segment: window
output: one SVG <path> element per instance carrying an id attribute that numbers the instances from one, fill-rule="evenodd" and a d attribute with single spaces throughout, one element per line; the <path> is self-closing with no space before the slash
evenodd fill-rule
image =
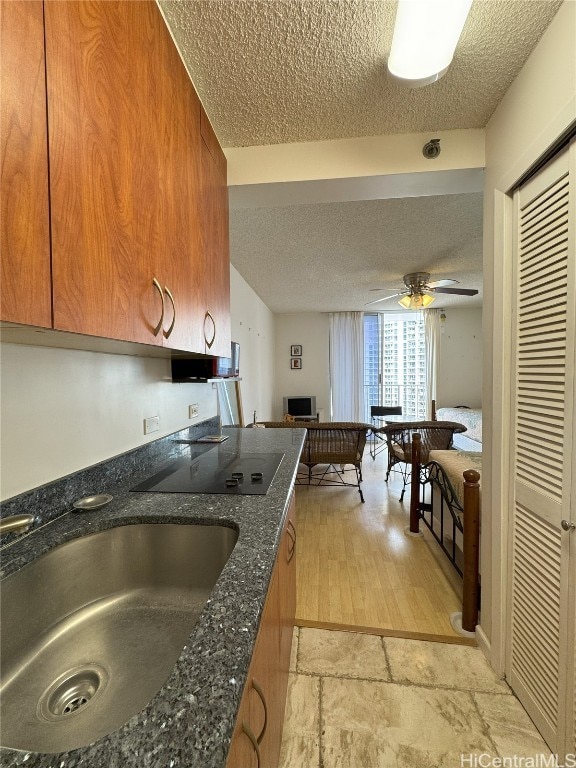
<path id="1" fill-rule="evenodd" d="M 364 314 L 364 355 L 365 421 L 370 422 L 370 410 L 373 405 L 391 406 L 402 405 L 403 415 L 407 420 L 424 419 L 426 412 L 426 377 L 424 317 L 422 312 L 396 313 L 384 313 Z"/>

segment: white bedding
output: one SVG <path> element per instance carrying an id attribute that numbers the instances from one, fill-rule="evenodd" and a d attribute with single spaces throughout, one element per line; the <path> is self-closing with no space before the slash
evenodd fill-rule
<path id="1" fill-rule="evenodd" d="M 436 462 L 442 466 L 452 486 L 461 505 L 463 505 L 463 495 L 464 483 L 463 472 L 469 469 L 473 469 L 481 473 L 482 468 L 481 457 L 477 452 L 469 452 L 448 450 L 444 451 L 436 450 L 430 452 L 429 459 Z"/>
<path id="2" fill-rule="evenodd" d="M 465 408 L 452 407 L 448 408 L 438 408 L 436 412 L 436 419 L 439 421 L 451 421 L 463 424 L 468 430 L 464 433 L 454 435 L 453 444 L 456 449 L 465 451 L 476 452 L 481 452 L 482 448 L 482 410 Z"/>

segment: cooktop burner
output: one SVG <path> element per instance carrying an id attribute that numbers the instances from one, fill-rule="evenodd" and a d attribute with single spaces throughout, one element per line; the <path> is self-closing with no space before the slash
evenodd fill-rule
<path id="1" fill-rule="evenodd" d="M 191 455 L 177 459 L 165 468 L 130 490 L 134 492 L 145 492 L 215 494 L 222 493 L 240 495 L 265 495 L 268 490 L 284 456 L 282 453 L 264 454 L 234 454 L 221 451 L 215 446 L 191 446 Z"/>

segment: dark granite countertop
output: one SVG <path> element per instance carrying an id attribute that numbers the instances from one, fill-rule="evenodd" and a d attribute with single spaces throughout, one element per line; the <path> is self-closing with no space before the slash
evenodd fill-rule
<path id="1" fill-rule="evenodd" d="M 166 458 L 160 450 L 150 461 L 133 461 L 130 473 L 117 474 L 117 483 L 97 486 L 97 493 L 110 493 L 115 497 L 109 505 L 91 512 L 65 512 L 1 550 L 1 574 L 4 578 L 59 544 L 74 538 L 115 526 L 144 522 L 162 522 L 222 524 L 239 529 L 238 541 L 169 679 L 144 709 L 121 728 L 90 746 L 57 755 L 0 749 L 0 764 L 5 767 L 71 768 L 78 766 L 117 768 L 148 767 L 223 768 L 243 689 L 295 476 L 305 430 L 228 429 L 230 438 L 215 449 L 228 452 L 285 453 L 284 458 L 267 495 L 249 496 L 148 493 L 130 493 L 128 488 L 154 473 Z M 20 511 L 16 503 L 8 504 L 9 512 L 21 511 L 28 495 L 19 497 Z M 91 469 L 91 478 L 104 477 L 109 481 L 110 472 L 98 475 L 98 466 Z"/>

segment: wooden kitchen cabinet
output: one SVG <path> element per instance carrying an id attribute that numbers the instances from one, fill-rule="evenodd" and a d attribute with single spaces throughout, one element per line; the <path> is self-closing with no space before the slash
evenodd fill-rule
<path id="1" fill-rule="evenodd" d="M 0 3 L 1 183 L 1 293 L 0 320 L 46 327 L 51 327 L 50 253 L 48 191 L 48 161 L 47 152 L 43 6 L 40 0 L 14 0 Z"/>
<path id="2" fill-rule="evenodd" d="M 285 701 L 288 682 L 288 674 L 293 635 L 294 621 L 296 612 L 296 512 L 295 497 L 293 491 L 284 531 L 284 535 L 278 563 L 281 613 L 280 614 L 280 655 L 283 660 L 279 682 L 279 688 L 282 701 Z"/>
<path id="3" fill-rule="evenodd" d="M 52 246 L 54 329 L 201 351 L 200 292 L 202 275 L 199 199 L 201 182 L 200 103 L 155 2 L 58 2 L 51 0 L 45 3 Z"/>
<path id="4" fill-rule="evenodd" d="M 202 247 L 204 255 L 204 275 L 202 291 L 206 309 L 203 319 L 204 353 L 230 358 L 231 349 L 230 316 L 229 212 L 228 207 L 227 169 L 226 159 L 203 109 L 201 110 L 202 193 L 201 197 Z"/>
<path id="5" fill-rule="evenodd" d="M 278 555 L 267 596 L 259 630 L 227 760 L 227 768 L 277 768 L 279 761 L 295 611 L 296 598 L 295 547 L 295 503 L 293 495 L 281 541 Z"/>
<path id="6" fill-rule="evenodd" d="M 156 3 L 152 0 L 109 2 L 105 0 L 25 1 L 0 2 L 2 118 L 2 320 L 53 328 L 78 334 L 149 344 L 185 351 L 230 356 L 228 209 L 225 159 Z"/>

